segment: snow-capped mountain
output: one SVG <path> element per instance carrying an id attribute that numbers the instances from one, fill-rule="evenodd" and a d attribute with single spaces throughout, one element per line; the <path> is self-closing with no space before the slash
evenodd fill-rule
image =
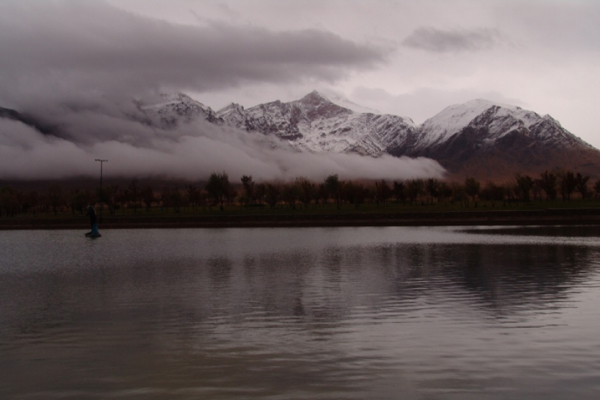
<path id="1" fill-rule="evenodd" d="M 478 128 L 487 127 L 487 134 L 480 139 L 489 146 L 510 133 L 519 132 L 542 142 L 551 142 L 573 146 L 577 145 L 590 146 L 561 127 L 559 123 L 548 115 L 542 117 L 535 112 L 524 110 L 520 107 L 496 103 L 481 99 L 477 99 L 466 103 L 448 107 L 433 117 L 425 121 L 420 127 L 417 139 L 416 148 L 421 149 L 443 144 L 467 127 Z"/>
<path id="2" fill-rule="evenodd" d="M 350 152 L 377 157 L 386 153 L 388 148 L 401 146 L 407 137 L 412 136 L 416 127 L 411 119 L 392 115 L 380 115 L 335 95 L 336 103 L 319 92 L 313 91 L 299 100 L 287 102 L 276 101 L 259 105 L 246 109 L 241 105 L 233 103 L 216 112 L 209 107 L 183 94 L 168 95 L 163 94 L 153 99 L 137 100 L 135 103 L 140 115 L 138 119 L 145 123 L 165 129 L 171 129 L 197 119 L 207 120 L 213 123 L 274 136 L 287 142 L 294 147 L 300 150 L 316 152 L 334 152 L 341 153 Z M 361 112 L 355 110 L 370 111 Z"/>
<path id="3" fill-rule="evenodd" d="M 216 113 L 217 118 L 219 118 L 224 121 L 222 122 L 226 125 L 243 129 L 248 130 L 246 126 L 246 114 L 243 106 L 235 103 L 230 103 L 229 105 L 223 108 Z"/>
<path id="4" fill-rule="evenodd" d="M 214 123 L 275 136 L 290 143 L 296 148 L 316 152 L 353 152 L 373 156 L 389 153 L 396 155 L 434 154 L 437 150 L 456 142 L 467 133 L 477 131 L 476 137 L 471 137 L 472 144 L 479 148 L 489 148 L 515 135 L 520 135 L 539 145 L 561 148 L 594 148 L 563 128 L 558 121 L 547 115 L 543 117 L 534 112 L 514 106 L 479 99 L 448 107 L 417 127 L 410 118 L 372 112 L 360 112 L 360 106 L 349 108 L 353 103 L 334 94 L 335 101 L 315 90 L 298 100 L 289 102 L 274 101 L 249 108 L 233 103 L 215 112 L 209 107 L 183 94 L 161 95 L 157 102 L 136 102 L 139 109 L 150 123 L 168 129 L 200 118 Z"/>
<path id="5" fill-rule="evenodd" d="M 514 106 L 490 102 L 486 100 L 474 100 L 463 104 L 450 106 L 426 121 L 416 130 L 415 137 L 399 147 L 387 149 L 390 154 L 428 157 L 436 160 L 451 172 L 455 174 L 473 175 L 486 178 L 501 176 L 510 176 L 517 172 L 530 172 L 535 173 L 546 169 L 563 168 L 570 168 L 596 175 L 600 166 L 600 153 L 591 146 L 562 127 L 559 122 L 547 115 L 543 117 L 536 113 Z"/>
<path id="6" fill-rule="evenodd" d="M 448 107 L 419 126 L 415 125 L 410 118 L 378 113 L 373 110 L 362 108 L 334 93 L 327 95 L 314 91 L 298 100 L 289 102 L 276 101 L 247 108 L 234 103 L 216 111 L 184 94 L 164 94 L 134 101 L 134 115 L 126 114 L 127 118 L 165 130 L 176 129 L 181 125 L 201 120 L 250 132 L 256 132 L 282 140 L 299 151 L 351 153 L 377 157 L 387 153 L 394 156 L 425 157 L 436 160 L 454 176 L 473 176 L 492 179 L 511 177 L 516 173 L 538 173 L 546 169 L 565 168 L 600 177 L 600 152 L 562 127 L 558 121 L 518 107 L 479 99 Z M 0 108 L 0 118 L 19 120 L 46 134 L 60 136 L 59 127 L 45 123 L 42 119 L 13 110 Z"/>
<path id="7" fill-rule="evenodd" d="M 291 143 L 294 147 L 315 152 L 351 152 L 373 156 L 378 156 L 386 152 L 387 148 L 407 136 L 407 133 L 415 128 L 412 120 L 398 116 L 356 112 L 349 108 L 336 104 L 323 94 L 314 91 L 299 100 L 286 103 L 279 101 L 263 104 L 246 109 L 236 104 L 232 104 L 217 112 L 217 117 L 223 119 L 226 124 L 242 129 L 274 135 Z"/>
<path id="8" fill-rule="evenodd" d="M 143 99 L 138 99 L 134 102 L 140 113 L 139 117 L 142 121 L 152 125 L 167 129 L 176 127 L 180 123 L 188 123 L 196 119 L 203 119 L 215 123 L 222 123 L 216 116 L 214 111 L 209 107 L 201 103 L 182 93 L 170 94 L 160 93 L 157 98 Z"/>

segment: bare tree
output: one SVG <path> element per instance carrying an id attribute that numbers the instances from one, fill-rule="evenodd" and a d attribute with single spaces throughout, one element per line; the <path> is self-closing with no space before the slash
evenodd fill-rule
<path id="1" fill-rule="evenodd" d="M 495 206 L 496 201 L 503 201 L 505 193 L 504 186 L 495 183 L 490 181 L 489 180 L 481 191 L 481 198 L 491 202 L 493 208 Z"/>
<path id="2" fill-rule="evenodd" d="M 21 202 L 21 208 L 23 212 L 31 211 L 35 214 L 39 205 L 40 201 L 39 200 L 39 196 L 37 191 L 31 191 L 23 194 L 23 198 Z M 91 193 L 86 190 L 89 195 L 91 200 Z"/>
<path id="3" fill-rule="evenodd" d="M 368 190 L 361 184 L 350 181 L 344 184 L 343 189 L 343 198 L 349 203 L 353 205 L 358 209 L 360 205 L 364 204 L 366 198 L 368 194 Z M 380 193 L 380 200 L 382 197 Z"/>
<path id="4" fill-rule="evenodd" d="M 398 182 L 394 181 L 393 184 L 393 194 L 396 200 L 396 202 L 400 202 L 405 203 L 406 197 L 406 188 L 404 182 L 400 181 Z"/>
<path id="5" fill-rule="evenodd" d="M 188 204 L 192 209 L 196 209 L 198 207 L 200 200 L 200 192 L 198 188 L 193 185 L 186 185 L 185 188 L 186 195 Z"/>
<path id="6" fill-rule="evenodd" d="M 329 196 L 328 197 L 327 189 L 324 183 L 321 183 L 316 186 L 315 197 L 315 201 L 318 205 L 319 203 L 323 204 L 326 204 L 328 200 Z"/>
<path id="7" fill-rule="evenodd" d="M 296 184 L 299 190 L 299 199 L 306 209 L 308 207 L 315 197 L 316 193 L 316 185 L 305 178 L 300 177 L 296 179 Z"/>
<path id="8" fill-rule="evenodd" d="M 515 182 L 517 190 L 517 194 L 520 199 L 524 202 L 529 202 L 530 198 L 530 192 L 532 188 L 533 184 L 533 180 L 529 175 L 525 175 L 515 174 Z"/>
<path id="9" fill-rule="evenodd" d="M 424 181 L 421 179 L 411 179 L 406 182 L 406 193 L 409 200 L 410 204 L 414 203 L 422 193 L 424 188 Z"/>
<path id="10" fill-rule="evenodd" d="M 463 205 L 467 207 L 469 202 L 468 197 L 465 191 L 465 186 L 457 182 L 453 182 L 451 183 L 452 195 L 452 202 L 458 202 L 462 207 Z"/>
<path id="11" fill-rule="evenodd" d="M 212 198 L 215 204 L 218 204 L 221 211 L 223 211 L 225 202 L 231 194 L 231 189 L 227 173 L 223 172 L 221 174 L 213 172 L 209 177 L 208 181 L 205 187 L 208 193 Z"/>
<path id="12" fill-rule="evenodd" d="M 265 186 L 265 201 L 270 208 L 275 208 L 280 198 L 280 191 L 279 187 L 269 183 L 268 182 Z"/>
<path id="13" fill-rule="evenodd" d="M 183 202 L 183 198 L 182 194 L 179 190 L 175 189 L 170 191 L 170 203 L 175 213 L 179 213 L 180 209 L 181 206 Z"/>
<path id="14" fill-rule="evenodd" d="M 392 190 L 387 184 L 384 179 L 380 181 L 376 182 L 375 183 L 375 201 L 377 206 L 381 205 L 379 204 L 384 204 L 390 198 L 392 194 Z"/>
<path id="15" fill-rule="evenodd" d="M 156 201 L 152 187 L 149 185 L 145 185 L 141 190 L 141 197 L 145 205 L 147 213 L 148 212 L 149 212 L 151 208 L 153 203 Z"/>
<path id="16" fill-rule="evenodd" d="M 539 183 L 541 189 L 545 192 L 546 196 L 546 200 L 552 200 L 556 199 L 557 189 L 556 191 L 557 186 L 558 176 L 554 173 L 547 170 L 540 174 Z"/>
<path id="17" fill-rule="evenodd" d="M 52 209 L 55 215 L 57 215 L 58 210 L 63 207 L 64 203 L 64 195 L 62 186 L 58 184 L 53 184 L 49 186 L 48 185 L 46 194 L 48 203 Z"/>
<path id="18" fill-rule="evenodd" d="M 600 196 L 600 179 L 596 181 L 593 187 L 594 191 L 595 194 L 598 199 Z"/>
<path id="19" fill-rule="evenodd" d="M 475 208 L 476 206 L 477 208 L 477 200 L 480 190 L 480 182 L 478 181 L 474 178 L 466 178 L 464 186 L 465 193 L 473 200 Z"/>
<path id="20" fill-rule="evenodd" d="M 341 209 L 342 193 L 343 181 L 340 181 L 337 174 L 333 175 L 330 175 L 325 179 L 324 184 L 327 191 L 328 197 L 334 199 L 337 209 Z"/>
<path id="21" fill-rule="evenodd" d="M 165 186 L 161 190 L 159 195 L 161 208 L 161 211 L 165 210 L 169 211 L 168 210 L 171 206 L 171 190 L 170 188 Z"/>
<path id="22" fill-rule="evenodd" d="M 266 190 L 266 184 L 262 183 L 255 185 L 255 197 L 256 201 L 262 205 L 262 204 L 265 200 Z"/>
<path id="23" fill-rule="evenodd" d="M 297 185 L 293 182 L 287 184 L 283 186 L 281 196 L 282 200 L 286 203 L 293 209 L 296 209 L 295 204 L 298 199 L 299 195 L 299 190 Z"/>
<path id="24" fill-rule="evenodd" d="M 14 216 L 19 213 L 20 207 L 17 190 L 11 187 L 5 187 L 0 190 L 0 217 L 3 211 L 8 216 Z"/>
<path id="25" fill-rule="evenodd" d="M 242 203 L 246 205 L 254 203 L 255 199 L 255 183 L 253 180 L 252 176 L 243 175 L 241 179 L 242 184 L 244 193 L 242 197 Z"/>
<path id="26" fill-rule="evenodd" d="M 588 196 L 589 191 L 588 184 L 590 177 L 588 176 L 584 176 L 580 173 L 577 173 L 575 178 L 576 182 L 576 189 L 581 195 L 581 199 L 586 199 Z"/>
<path id="27" fill-rule="evenodd" d="M 560 173 L 560 187 L 563 201 L 570 201 L 572 193 L 576 190 L 577 184 L 576 178 L 574 173 L 570 171 L 564 171 Z"/>
<path id="28" fill-rule="evenodd" d="M 137 212 L 138 204 L 138 203 L 141 199 L 141 193 L 140 189 L 139 182 L 136 178 L 132 179 L 128 187 L 129 195 L 129 199 L 130 205 L 133 209 L 135 214 Z"/>
<path id="29" fill-rule="evenodd" d="M 430 178 L 426 180 L 425 185 L 425 190 L 427 193 L 429 199 L 429 203 L 433 205 L 433 199 L 438 197 L 439 195 L 439 181 L 434 178 Z"/>

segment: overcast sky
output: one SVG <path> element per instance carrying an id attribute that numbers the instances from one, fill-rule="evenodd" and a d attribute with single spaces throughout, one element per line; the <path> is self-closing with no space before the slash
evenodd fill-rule
<path id="1" fill-rule="evenodd" d="M 476 0 L 472 1 L 452 0 L 429 1 L 391 0 L 374 1 L 358 0 L 256 0 L 252 1 L 136 0 L 113 0 L 112 4 L 138 14 L 196 27 L 216 25 L 249 32 L 259 30 L 290 35 L 307 30 L 366 46 L 381 55 L 383 59 L 373 58 L 363 63 L 348 62 L 347 69 L 336 72 L 334 76 L 316 75 L 295 76 L 288 80 L 272 79 L 238 82 L 196 95 L 199 99 L 216 108 L 234 100 L 248 106 L 275 99 L 294 100 L 313 89 L 327 88 L 336 90 L 357 103 L 386 112 L 410 116 L 419 124 L 450 104 L 481 98 L 516 104 L 542 114 L 551 114 L 569 130 L 595 146 L 600 148 L 600 132 L 595 114 L 600 98 L 600 0 Z M 305 49 L 299 44 L 295 50 L 301 55 Z"/>
<path id="2" fill-rule="evenodd" d="M 216 109 L 234 101 L 247 107 L 278 99 L 284 101 L 296 100 L 314 89 L 338 92 L 356 103 L 383 112 L 409 116 L 418 124 L 450 105 L 480 98 L 518 105 L 559 120 L 565 128 L 595 146 L 600 147 L 596 113 L 600 90 L 600 1 L 552 0 L 442 0 L 438 1 L 374 0 L 213 0 L 0 0 L 0 106 L 47 115 L 63 125 L 65 110 L 101 114 L 109 117 L 136 97 L 152 91 L 182 91 Z M 103 124 L 80 135 L 106 135 Z M 103 139 L 128 142 L 118 135 Z"/>

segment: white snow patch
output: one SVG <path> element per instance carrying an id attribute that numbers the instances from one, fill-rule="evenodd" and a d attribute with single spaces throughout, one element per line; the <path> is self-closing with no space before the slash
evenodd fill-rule
<path id="1" fill-rule="evenodd" d="M 521 127 L 528 128 L 532 125 L 541 121 L 541 117 L 536 113 L 522 109 L 516 106 L 481 99 L 477 99 L 461 104 L 449 106 L 433 117 L 425 121 L 421 126 L 422 135 L 420 139 L 419 147 L 424 147 L 436 143 L 441 143 L 447 140 L 467 126 L 476 118 L 491 107 L 496 106 L 499 108 L 494 115 L 494 120 L 490 126 L 490 131 L 496 139 L 501 137 L 512 130 Z"/>

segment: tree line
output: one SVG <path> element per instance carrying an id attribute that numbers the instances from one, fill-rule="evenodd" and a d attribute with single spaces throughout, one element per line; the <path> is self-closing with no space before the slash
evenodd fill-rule
<path id="1" fill-rule="evenodd" d="M 329 175 L 320 183 L 301 177 L 287 183 L 257 182 L 249 175 L 242 176 L 239 182 L 230 182 L 227 172 L 212 172 L 204 185 L 187 184 L 177 188 L 165 186 L 158 189 L 152 187 L 150 183 L 132 179 L 124 188 L 117 185 L 107 185 L 96 190 L 82 189 L 67 190 L 57 183 L 52 184 L 41 190 L 18 190 L 9 186 L 0 188 L 0 216 L 14 216 L 18 214 L 56 213 L 69 211 L 74 214 L 83 214 L 88 204 L 102 204 L 112 215 L 123 209 L 150 211 L 153 207 L 178 212 L 183 208 L 194 210 L 199 208 L 224 210 L 226 206 L 253 207 L 288 207 L 292 209 L 330 204 L 339 209 L 345 204 L 358 208 L 367 203 L 379 206 L 392 202 L 411 205 L 456 204 L 462 207 L 477 207 L 482 200 L 492 205 L 536 201 L 554 201 L 560 198 L 564 202 L 580 199 L 600 198 L 600 179 L 591 186 L 590 177 L 572 171 L 545 171 L 536 177 L 517 173 L 511 181 L 501 184 L 489 181 L 484 184 L 470 176 L 462 182 L 448 182 L 432 178 L 388 182 L 384 180 L 365 182 L 339 179 L 338 175 Z"/>

